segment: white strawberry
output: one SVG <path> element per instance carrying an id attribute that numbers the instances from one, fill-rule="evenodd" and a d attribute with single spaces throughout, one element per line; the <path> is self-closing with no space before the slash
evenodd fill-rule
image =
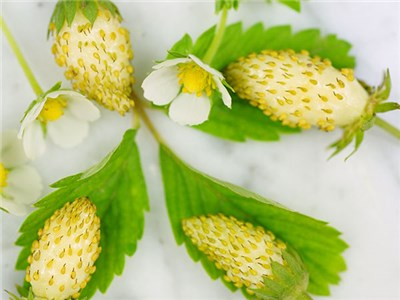
<path id="1" fill-rule="evenodd" d="M 60 22 L 57 18 L 61 14 L 56 11 L 49 26 L 55 40 L 52 49 L 57 64 L 66 69 L 65 74 L 66 78 L 72 81 L 74 89 L 79 91 L 109 109 L 118 111 L 122 115 L 135 105 L 131 97 L 132 90 L 131 86 L 134 81 L 133 74 L 134 69 L 130 62 L 133 57 L 133 53 L 128 30 L 121 26 L 121 18 L 116 8 L 111 12 L 107 8 L 112 4 L 108 1 L 99 2 L 90 0 L 90 4 L 98 8 L 97 15 L 93 24 L 87 18 L 82 11 L 86 1 L 79 1 L 75 2 L 77 9 L 72 22 L 61 19 L 62 28 L 56 28 L 56 24 Z"/>
<path id="2" fill-rule="evenodd" d="M 251 104 L 259 108 L 274 120 L 279 120 L 285 125 L 307 129 L 314 125 L 325 131 L 332 131 L 336 126 L 344 127 L 356 121 L 363 115 L 370 97 L 368 93 L 355 78 L 352 69 L 335 69 L 329 60 L 316 57 L 310 57 L 307 51 L 296 53 L 292 50 L 275 51 L 266 49 L 259 54 L 251 54 L 229 65 L 225 72 L 227 81 L 241 98 L 249 100 Z"/>
<path id="3" fill-rule="evenodd" d="M 26 272 L 26 281 L 30 282 L 35 297 L 39 299 L 52 299 L 61 300 L 71 298 L 78 298 L 80 294 L 80 290 L 86 286 L 96 269 L 94 265 L 101 251 L 101 247 L 99 247 L 100 235 L 100 220 L 96 215 L 96 207 L 88 198 L 84 197 L 75 200 L 74 202 L 65 204 L 62 208 L 56 211 L 50 218 L 46 220 L 44 227 L 38 232 L 39 238 L 32 243 L 32 252 L 28 259 L 29 265 Z"/>
<path id="4" fill-rule="evenodd" d="M 240 288 L 244 287 L 249 294 L 253 294 L 252 289 L 262 289 L 264 286 L 264 278 L 268 277 L 272 278 L 272 270 L 271 266 L 272 260 L 284 266 L 285 262 L 282 253 L 286 246 L 283 242 L 275 239 L 273 233 L 266 231 L 261 227 L 254 227 L 251 223 L 247 223 L 240 221 L 233 217 L 227 217 L 222 214 L 196 217 L 183 220 L 182 224 L 184 232 L 198 248 L 202 252 L 207 255 L 210 260 L 214 261 L 217 268 L 226 271 L 225 280 L 233 283 L 236 287 Z"/>

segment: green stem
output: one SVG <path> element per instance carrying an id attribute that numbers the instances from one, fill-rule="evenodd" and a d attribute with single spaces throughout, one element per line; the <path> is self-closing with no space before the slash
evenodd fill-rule
<path id="1" fill-rule="evenodd" d="M 400 139 L 400 130 L 384 120 L 379 117 L 376 117 L 375 120 L 375 125 L 376 125 L 383 129 L 387 132 L 391 134 L 397 138 Z"/>
<path id="2" fill-rule="evenodd" d="M 133 129 L 138 130 L 140 127 L 140 115 L 136 107 L 134 107 L 132 111 L 132 117 L 131 124 Z"/>
<path id="3" fill-rule="evenodd" d="M 135 110 L 151 133 L 158 143 L 165 145 L 166 145 L 165 141 L 164 140 L 157 130 L 148 116 L 146 112 L 143 107 L 142 100 L 133 93 L 133 95 L 135 103 Z"/>
<path id="4" fill-rule="evenodd" d="M 217 29 L 216 33 L 206 53 L 203 58 L 203 62 L 207 64 L 211 64 L 212 61 L 222 41 L 224 34 L 226 26 L 227 19 L 228 13 L 228 9 L 224 8 L 222 11 L 219 23 Z"/>
<path id="5" fill-rule="evenodd" d="M 33 90 L 37 96 L 38 96 L 44 93 L 43 92 L 33 73 L 30 68 L 15 40 L 2 16 L 0 16 L 2 30 L 10 45 L 22 68 Z"/>

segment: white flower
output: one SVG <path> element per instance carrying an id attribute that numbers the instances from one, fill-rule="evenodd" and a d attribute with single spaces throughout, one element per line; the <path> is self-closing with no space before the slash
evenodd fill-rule
<path id="1" fill-rule="evenodd" d="M 154 66 L 154 70 L 143 82 L 142 86 L 145 98 L 160 106 L 170 104 L 169 111 L 170 118 L 181 125 L 195 125 L 200 124 L 207 120 L 211 107 L 210 97 L 215 89 L 221 93 L 223 102 L 227 107 L 231 108 L 231 98 L 224 84 L 224 77 L 220 72 L 203 63 L 200 59 L 193 55 L 190 55 L 186 58 L 180 58 L 168 60 Z"/>
<path id="2" fill-rule="evenodd" d="M 100 113 L 99 109 L 80 93 L 69 90 L 59 90 L 60 85 L 56 86 L 33 102 L 23 118 L 18 137 L 22 139 L 25 152 L 29 159 L 33 159 L 38 157 L 44 153 L 46 147 L 45 140 L 47 133 L 55 144 L 64 148 L 69 148 L 78 145 L 88 135 L 89 129 L 89 122 L 94 121 L 100 117 Z"/>
<path id="3" fill-rule="evenodd" d="M 41 178 L 38 173 L 33 167 L 26 164 L 28 160 L 24 152 L 21 142 L 17 137 L 17 131 L 4 131 L 1 135 L 0 187 L 0 208 L 15 215 L 23 215 L 27 213 L 27 207 L 37 199 L 41 195 L 42 187 Z"/>

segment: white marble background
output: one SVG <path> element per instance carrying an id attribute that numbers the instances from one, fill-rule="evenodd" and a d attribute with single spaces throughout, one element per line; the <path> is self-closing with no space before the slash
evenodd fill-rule
<path id="1" fill-rule="evenodd" d="M 338 137 L 340 132 L 329 134 L 313 130 L 298 135 L 284 136 L 279 143 L 263 143 L 250 141 L 244 144 L 232 143 L 174 124 L 159 112 L 151 112 L 151 117 L 174 150 L 193 166 L 212 175 L 245 187 L 301 212 L 329 222 L 343 232 L 343 237 L 351 247 L 344 253 L 349 270 L 342 274 L 342 284 L 332 287 L 332 299 L 400 299 L 400 273 L 400 143 L 377 127 L 369 131 L 359 152 L 347 162 L 343 162 L 344 154 L 329 161 L 326 146 Z M 116 277 L 106 295 L 96 294 L 95 299 L 241 299 L 241 293 L 231 294 L 220 282 L 210 280 L 199 264 L 193 263 L 182 247 L 177 247 L 170 229 L 165 206 L 157 153 L 157 145 L 144 127 L 137 136 L 151 199 L 151 212 L 147 214 L 145 234 L 134 257 L 127 259 L 123 277 Z M 390 67 L 393 81 L 392 100 L 400 100 L 400 1 L 311 1 L 303 4 L 303 14 L 298 14 L 279 4 L 265 5 L 262 1 L 243 4 L 238 12 L 231 13 L 229 21 L 243 20 L 247 27 L 257 21 L 263 21 L 267 26 L 291 23 L 296 30 L 312 27 L 320 27 L 323 33 L 335 33 L 353 43 L 352 53 L 358 58 L 357 76 L 373 84 L 379 83 L 384 69 Z M 195 37 L 218 20 L 213 13 L 213 2 L 181 1 L 120 1 L 118 5 L 125 18 L 125 25 L 130 29 L 134 47 L 137 87 L 151 67 L 153 60 L 163 58 L 166 50 L 186 31 Z M 1 10 L 43 88 L 48 88 L 63 77 L 61 69 L 54 63 L 50 50 L 51 43 L 46 40 L 47 25 L 55 2 L 11 1 L 1 1 Z M 117 114 L 103 110 L 103 118 L 92 127 L 90 137 L 81 145 L 71 150 L 63 150 L 51 145 L 44 157 L 35 162 L 47 185 L 65 176 L 76 173 L 97 162 L 119 142 L 124 131 L 130 124 L 129 117 L 121 118 Z M 34 96 L 32 91 L 8 45 L 2 36 L 1 51 L 1 75 L 2 125 L 4 129 L 17 127 L 23 112 Z M 13 243 L 23 219 L 1 213 L 1 289 L 13 289 L 14 284 L 22 282 L 23 272 L 14 272 L 14 266 L 19 250 Z M 400 127 L 400 112 L 386 113 L 385 118 Z M 7 297 L 0 291 L 0 299 Z"/>

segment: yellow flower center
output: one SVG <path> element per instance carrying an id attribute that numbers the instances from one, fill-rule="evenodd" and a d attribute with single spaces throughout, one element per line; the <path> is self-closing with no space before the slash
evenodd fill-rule
<path id="1" fill-rule="evenodd" d="M 64 109 L 65 109 L 67 105 L 66 100 L 62 99 L 60 96 L 56 98 L 49 98 L 46 102 L 43 108 L 38 117 L 39 120 L 43 122 L 52 121 L 54 121 L 60 118 L 64 113 Z"/>
<path id="2" fill-rule="evenodd" d="M 179 82 L 182 86 L 182 92 L 186 93 L 195 94 L 199 97 L 205 92 L 207 96 L 211 96 L 212 90 L 216 88 L 216 85 L 213 79 L 211 74 L 206 71 L 194 62 L 190 62 L 188 63 L 183 63 L 178 66 L 179 72 L 178 74 Z"/>
<path id="3" fill-rule="evenodd" d="M 8 185 L 7 182 L 8 174 L 10 172 L 6 169 L 2 163 L 0 163 L 0 190 Z"/>

